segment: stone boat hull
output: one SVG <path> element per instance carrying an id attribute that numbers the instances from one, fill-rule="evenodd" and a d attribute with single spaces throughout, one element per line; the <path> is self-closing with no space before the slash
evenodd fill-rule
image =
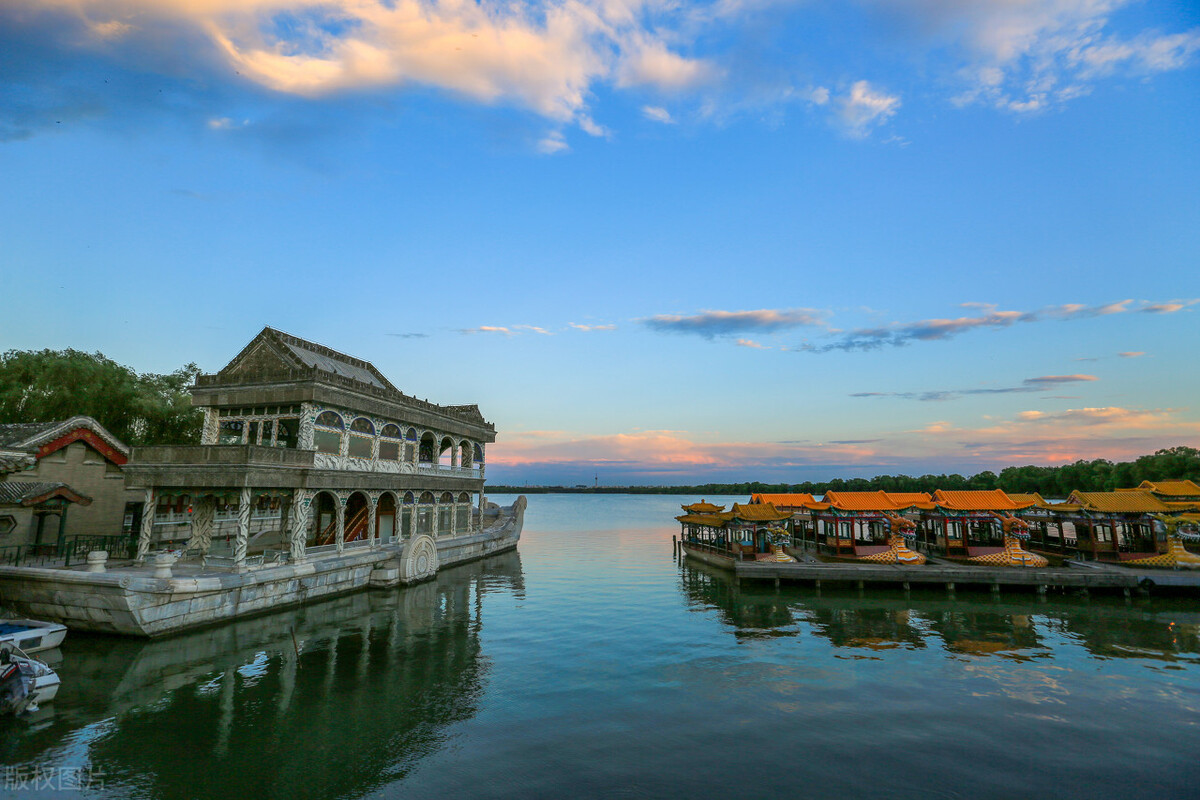
<path id="1" fill-rule="evenodd" d="M 526 500 L 522 496 L 481 531 L 436 539 L 423 534 L 399 543 L 373 547 L 359 547 L 312 557 L 304 562 L 259 567 L 240 572 L 201 572 L 193 576 L 154 577 L 151 568 L 141 567 L 97 573 L 63 569 L 0 567 L 0 603 L 35 618 L 60 622 L 75 630 L 148 637 L 159 637 L 374 587 L 385 587 L 416 583 L 432 578 L 440 567 L 466 562 L 516 548 L 521 533 Z"/>

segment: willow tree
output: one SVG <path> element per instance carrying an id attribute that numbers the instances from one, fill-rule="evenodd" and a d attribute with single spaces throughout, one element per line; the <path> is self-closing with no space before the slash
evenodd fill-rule
<path id="1" fill-rule="evenodd" d="M 139 373 L 100 354 L 72 350 L 47 350 L 37 351 L 9 351 L 0 356 L 0 423 L 43 422 L 65 419 L 75 415 L 91 416 L 124 442 L 134 445 L 198 443 L 202 417 L 192 406 L 187 389 L 198 371 L 196 364 L 189 364 L 169 374 Z"/>

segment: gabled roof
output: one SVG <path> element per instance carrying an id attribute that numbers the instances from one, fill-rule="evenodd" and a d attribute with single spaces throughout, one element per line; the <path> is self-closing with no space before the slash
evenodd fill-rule
<path id="1" fill-rule="evenodd" d="M 1033 505 L 1045 505 L 1045 500 L 1040 493 L 1007 493 L 1009 498 L 1017 505 L 1023 507 L 1027 507 Z"/>
<path id="2" fill-rule="evenodd" d="M 902 505 L 914 505 L 927 504 L 932 502 L 932 498 L 930 494 L 926 492 L 884 492 L 893 502 Z"/>
<path id="3" fill-rule="evenodd" d="M 1085 511 L 1108 513 L 1163 513 L 1171 511 L 1166 505 L 1149 491 L 1083 492 L 1076 490 L 1068 498 L 1066 503 L 1079 505 Z"/>
<path id="4" fill-rule="evenodd" d="M 682 510 L 691 514 L 713 514 L 724 511 L 725 506 L 720 506 L 706 502 L 705 500 L 701 500 L 700 502 L 681 506 Z"/>
<path id="5" fill-rule="evenodd" d="M 955 511 L 1012 511 L 1022 507 L 1013 501 L 1004 491 L 998 490 L 938 490 L 934 493 L 933 502 L 943 509 Z"/>
<path id="6" fill-rule="evenodd" d="M 31 468 L 36 465 L 36 459 L 33 455 L 23 451 L 15 450 L 0 449 L 0 475 L 8 473 L 20 471 Z"/>
<path id="7" fill-rule="evenodd" d="M 63 498 L 71 502 L 88 505 L 92 502 L 91 498 L 77 493 L 65 483 L 43 482 L 31 482 L 11 480 L 0 482 L 0 505 L 10 505 L 33 506 L 56 497 Z"/>
<path id="8" fill-rule="evenodd" d="M 83 441 L 106 458 L 120 465 L 128 460 L 131 449 L 94 419 L 83 415 L 77 415 L 66 420 L 58 421 L 8 424 L 0 425 L 0 447 L 7 451 L 20 451 L 41 458 L 76 441 Z"/>
<path id="9" fill-rule="evenodd" d="M 312 369 L 350 379 L 376 388 L 398 391 L 371 363 L 321 345 L 269 327 L 263 329 L 250 343 L 218 373 L 225 377 L 247 370 L 269 369 L 273 360 L 282 369 Z"/>
<path id="10" fill-rule="evenodd" d="M 813 495 L 804 493 L 776 494 L 758 493 L 751 496 L 751 504 L 760 504 L 769 503 L 779 508 L 793 508 L 808 507 L 816 501 Z"/>
<path id="11" fill-rule="evenodd" d="M 1184 479 L 1185 480 L 1168 480 L 1155 482 L 1143 481 L 1138 488 L 1148 490 L 1158 495 L 1181 496 L 1200 496 L 1200 486 L 1193 481 Z"/>
<path id="12" fill-rule="evenodd" d="M 730 511 L 723 515 L 728 517 L 745 521 L 760 522 L 782 521 L 791 518 L 791 513 L 787 511 L 782 511 L 770 504 L 741 504 L 735 503 Z"/>
<path id="13" fill-rule="evenodd" d="M 687 514 L 675 517 L 675 519 L 682 523 L 699 525 L 717 528 L 724 527 L 729 520 L 722 514 Z"/>
<path id="14" fill-rule="evenodd" d="M 900 504 L 890 497 L 887 492 L 881 491 L 830 491 L 825 494 L 824 499 L 834 509 L 844 511 L 898 511 L 910 506 L 910 503 Z"/>

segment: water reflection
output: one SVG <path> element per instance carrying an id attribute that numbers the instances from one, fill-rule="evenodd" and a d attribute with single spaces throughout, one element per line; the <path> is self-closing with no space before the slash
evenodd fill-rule
<path id="1" fill-rule="evenodd" d="M 945 595 L 880 591 L 823 593 L 790 586 L 777 591 L 770 583 L 746 581 L 737 586 L 728 574 L 702 564 L 686 562 L 680 566 L 680 587 L 692 608 L 713 611 L 738 640 L 816 636 L 845 651 L 939 648 L 950 657 L 996 657 L 1017 662 L 1051 657 L 1054 647 L 1047 638 L 1078 644 L 1093 657 L 1200 662 L 1200 614 L 1190 605 L 1157 599 L 1132 603 L 1110 598 L 1064 598 L 1042 603 L 1033 595 L 1011 594 L 998 599 L 962 593 L 952 598 Z"/>
<path id="2" fill-rule="evenodd" d="M 435 581 L 396 591 L 359 593 L 311 606 L 154 642 L 78 637 L 70 642 L 60 670 L 64 683 L 52 718 L 31 724 L 9 723 L 0 729 L 0 762 L 28 769 L 88 767 L 102 775 L 107 794 L 183 798 L 226 797 L 357 797 L 405 776 L 423 757 L 446 745 L 450 724 L 474 716 L 488 677 L 489 663 L 479 644 L 485 595 L 498 592 L 524 594 L 520 554 L 513 552 L 441 572 Z"/>

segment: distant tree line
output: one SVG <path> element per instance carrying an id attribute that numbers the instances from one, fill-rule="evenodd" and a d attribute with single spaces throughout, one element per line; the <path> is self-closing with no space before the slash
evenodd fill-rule
<path id="1" fill-rule="evenodd" d="M 71 349 L 58 351 L 46 349 L 39 351 L 10 350 L 0 355 L 0 423 L 56 422 L 79 414 L 93 417 L 118 438 L 129 445 L 180 444 L 199 443 L 203 415 L 191 406 L 191 397 L 187 390 L 199 370 L 196 364 L 188 364 L 169 374 L 139 373 L 98 353 L 87 353 Z"/>
<path id="2" fill-rule="evenodd" d="M 1160 450 L 1130 462 L 1115 462 L 1099 459 L 1054 467 L 1028 465 L 1003 468 L 999 474 L 985 471 L 966 477 L 958 473 L 919 476 L 895 475 L 796 483 L 712 483 L 682 486 L 576 487 L 524 487 L 491 485 L 487 491 L 494 493 L 602 493 L 728 495 L 749 495 L 757 493 L 808 493 L 820 496 L 829 491 L 853 491 L 932 492 L 936 490 L 997 489 L 1015 493 L 1039 493 L 1046 498 L 1065 498 L 1072 490 L 1101 491 L 1135 487 L 1145 480 L 1190 479 L 1200 482 L 1200 450 L 1185 445 Z"/>

